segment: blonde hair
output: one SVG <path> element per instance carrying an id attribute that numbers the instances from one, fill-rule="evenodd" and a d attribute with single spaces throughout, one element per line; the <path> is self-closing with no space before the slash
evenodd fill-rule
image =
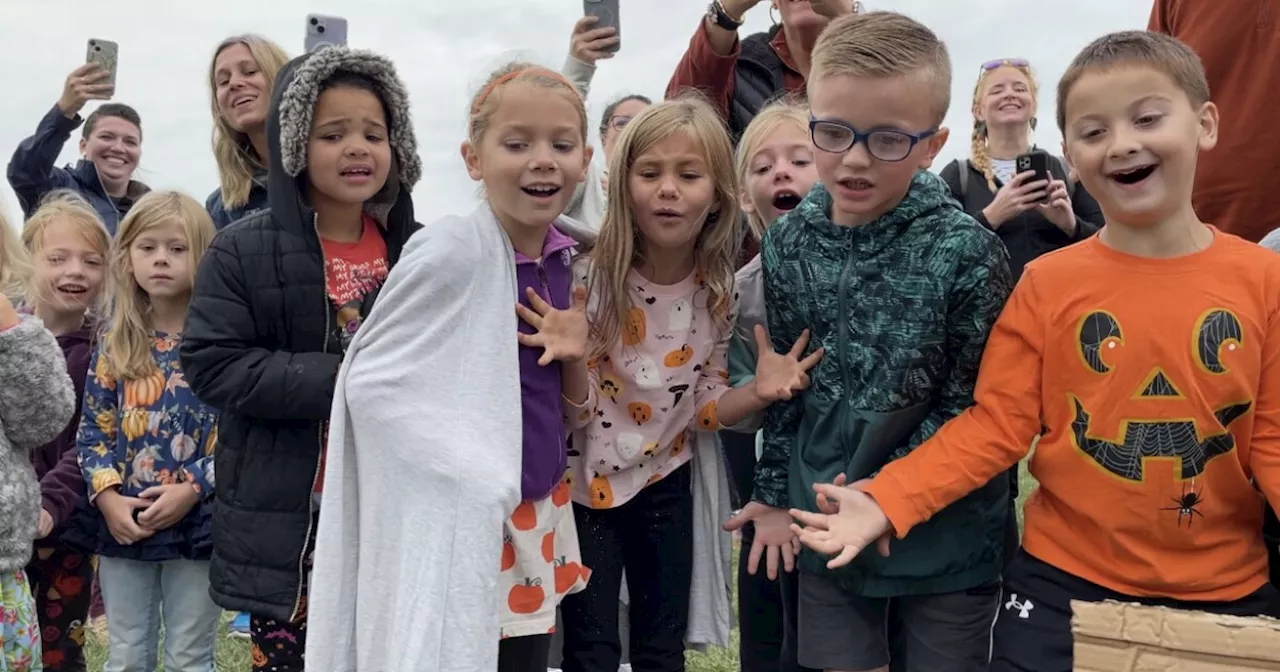
<path id="1" fill-rule="evenodd" d="M 787 97 L 770 103 L 759 111 L 744 131 L 738 143 L 735 162 L 735 171 L 740 187 L 745 190 L 749 176 L 752 160 L 762 144 L 781 127 L 792 127 L 799 130 L 807 136 L 809 131 L 809 111 L 807 106 L 796 97 Z M 767 226 L 758 212 L 749 212 L 746 217 L 752 234 L 757 240 L 761 239 Z"/>
<path id="2" fill-rule="evenodd" d="M 7 219 L 0 212 L 0 293 L 16 304 L 22 302 L 27 284 L 32 273 L 32 266 L 29 255 L 19 241 L 17 233 L 8 223 Z"/>
<path id="3" fill-rule="evenodd" d="M 584 100 L 579 90 L 561 74 L 545 67 L 525 62 L 512 62 L 493 72 L 471 101 L 468 118 L 468 142 L 474 149 L 479 147 L 495 113 L 500 104 L 503 90 L 511 84 L 521 83 L 544 89 L 563 90 L 574 104 L 582 131 L 582 141 L 586 143 L 588 123 Z"/>
<path id="4" fill-rule="evenodd" d="M 1025 76 L 1032 98 L 1034 110 L 1038 99 L 1038 86 L 1030 67 L 1011 63 L 1005 63 L 990 69 L 983 69 L 974 88 L 972 109 L 975 119 L 971 140 L 971 164 L 984 175 L 988 189 L 994 193 L 996 189 L 994 164 L 988 152 L 987 141 L 987 132 L 984 124 L 980 124 L 977 119 L 978 110 L 985 92 L 987 79 L 992 73 L 1007 69 L 1013 69 Z"/>
<path id="5" fill-rule="evenodd" d="M 71 226 L 79 236 L 106 260 L 110 251 L 111 240 L 107 230 L 96 210 L 76 191 L 61 189 L 51 192 L 43 199 L 40 206 L 25 223 L 22 235 L 22 243 L 33 260 L 33 267 L 39 257 L 47 230 L 56 223 L 65 223 Z M 42 295 L 46 288 L 34 286 L 34 282 L 28 282 L 27 296 L 28 302 L 47 301 L 48 297 Z M 91 312 L 96 315 L 102 313 L 105 303 L 106 291 L 100 291 Z"/>
<path id="6" fill-rule="evenodd" d="M 883 11 L 846 15 L 830 22 L 812 49 L 809 83 L 811 98 L 813 85 L 822 79 L 835 76 L 872 77 L 919 77 L 928 88 L 933 102 L 930 112 L 935 126 L 942 123 L 950 106 L 952 68 L 947 48 L 934 32 L 922 24 L 900 13 Z"/>
<path id="7" fill-rule="evenodd" d="M 216 61 L 219 55 L 228 48 L 237 45 L 244 45 L 263 74 L 266 86 L 264 94 L 270 97 L 277 74 L 289 60 L 287 53 L 272 41 L 254 34 L 232 36 L 221 42 L 215 50 L 210 62 L 209 77 L 213 121 L 212 144 L 218 169 L 222 202 L 226 208 L 237 208 L 247 204 L 253 184 L 254 172 L 267 169 L 270 157 L 259 157 L 247 134 L 234 130 L 219 110 L 217 99 Z"/>
<path id="8" fill-rule="evenodd" d="M 733 166 L 732 144 L 721 117 L 700 95 L 693 93 L 646 108 L 623 129 L 610 163 L 607 208 L 596 245 L 590 253 L 589 296 L 598 301 L 592 325 L 592 356 L 602 356 L 621 340 L 621 331 L 632 305 L 627 280 L 630 270 L 643 259 L 641 234 L 635 219 L 629 176 L 636 162 L 655 145 L 676 134 L 683 134 L 698 146 L 708 166 L 719 209 L 709 214 L 695 244 L 695 263 L 709 296 L 707 305 L 719 329 L 728 330 L 732 299 L 732 286 L 740 242 L 738 185 Z"/>
<path id="9" fill-rule="evenodd" d="M 189 280 L 193 282 L 196 269 L 215 232 L 214 225 L 209 215 L 199 203 L 187 195 L 174 191 L 153 191 L 138 200 L 121 223 L 111 249 L 110 270 L 113 287 L 110 303 L 110 318 L 103 337 L 102 354 L 112 377 L 128 380 L 144 378 L 158 371 L 151 352 L 153 326 L 150 317 L 150 299 L 137 283 L 131 261 L 130 247 L 141 235 L 156 228 L 176 223 L 181 227 L 187 239 L 189 254 Z"/>
<path id="10" fill-rule="evenodd" d="M 1056 114 L 1059 129 L 1066 135 L 1066 99 L 1071 90 L 1081 77 L 1088 72 L 1105 70 L 1122 65 L 1138 65 L 1151 68 L 1169 77 L 1188 98 L 1192 106 L 1198 108 L 1210 101 L 1210 90 L 1201 59 L 1194 50 L 1178 39 L 1161 33 L 1145 31 L 1123 31 L 1105 35 L 1088 44 L 1070 64 L 1058 83 Z"/>

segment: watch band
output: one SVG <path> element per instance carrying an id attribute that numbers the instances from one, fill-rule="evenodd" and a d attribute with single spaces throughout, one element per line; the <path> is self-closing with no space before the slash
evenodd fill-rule
<path id="1" fill-rule="evenodd" d="M 719 0 L 712 0 L 708 9 L 708 17 L 718 26 L 726 30 L 732 31 L 736 31 L 742 26 L 743 22 L 735 19 L 728 14 Z"/>

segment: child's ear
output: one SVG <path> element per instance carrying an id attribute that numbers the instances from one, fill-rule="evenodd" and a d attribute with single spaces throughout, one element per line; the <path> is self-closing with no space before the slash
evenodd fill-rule
<path id="1" fill-rule="evenodd" d="M 581 175 L 577 181 L 581 183 L 585 182 L 588 176 L 590 165 L 592 161 L 594 153 L 593 147 L 588 143 L 584 148 L 583 166 Z"/>
<path id="2" fill-rule="evenodd" d="M 749 215 L 755 213 L 756 209 L 747 191 L 744 190 L 739 193 L 739 202 L 742 212 Z"/>
<path id="3" fill-rule="evenodd" d="M 483 177 L 483 172 L 481 167 L 479 154 L 469 141 L 465 141 L 461 144 L 460 151 L 469 175 L 475 181 L 480 181 Z"/>
<path id="4" fill-rule="evenodd" d="M 946 127 L 940 127 L 936 133 L 925 140 L 926 151 L 921 157 L 918 168 L 922 170 L 930 168 L 933 162 L 945 145 L 949 137 L 949 129 Z"/>
<path id="5" fill-rule="evenodd" d="M 1205 102 L 1201 107 L 1198 114 L 1199 138 L 1199 150 L 1204 151 L 1213 149 L 1216 145 L 1218 140 L 1219 118 L 1219 110 L 1213 102 Z"/>

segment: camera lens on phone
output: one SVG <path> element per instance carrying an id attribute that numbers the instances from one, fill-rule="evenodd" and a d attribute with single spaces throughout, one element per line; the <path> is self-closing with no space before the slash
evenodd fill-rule
<path id="1" fill-rule="evenodd" d="M 314 17 L 310 19 L 310 24 L 314 26 L 319 24 L 318 19 Z"/>
<path id="2" fill-rule="evenodd" d="M 326 31 L 324 26 L 320 26 L 318 27 L 317 28 L 317 33 L 322 34 Z"/>

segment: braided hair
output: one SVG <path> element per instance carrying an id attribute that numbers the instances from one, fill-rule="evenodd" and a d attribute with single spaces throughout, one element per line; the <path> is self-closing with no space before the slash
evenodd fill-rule
<path id="1" fill-rule="evenodd" d="M 975 118 L 971 141 L 971 163 L 985 178 L 989 191 L 996 192 L 994 165 L 988 151 L 987 142 L 988 132 L 986 122 L 978 120 L 977 116 L 980 103 L 986 88 L 986 82 L 990 74 L 1006 68 L 1011 68 L 1019 71 L 1026 77 L 1034 105 L 1038 98 L 1038 89 L 1034 76 L 1028 66 L 1015 65 L 1007 63 L 995 68 L 984 69 L 978 79 L 974 89 L 972 109 Z M 1035 124 L 1033 116 L 1029 132 L 1034 129 Z"/>

